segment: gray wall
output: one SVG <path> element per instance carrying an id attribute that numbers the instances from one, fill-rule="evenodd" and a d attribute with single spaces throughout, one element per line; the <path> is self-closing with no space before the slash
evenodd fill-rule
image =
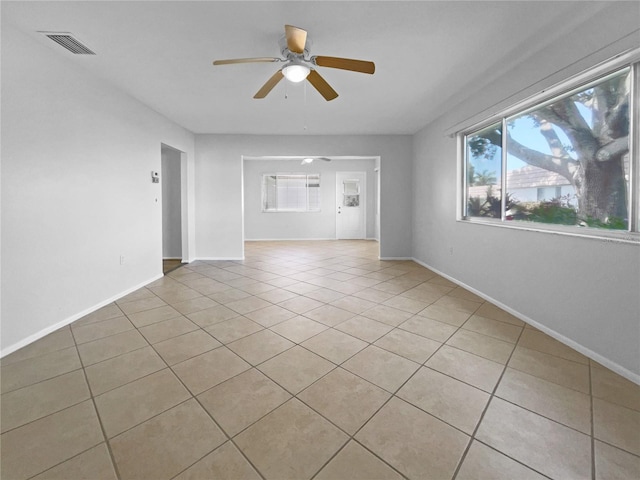
<path id="1" fill-rule="evenodd" d="M 244 216 L 245 240 L 264 239 L 336 239 L 336 171 L 366 172 L 366 190 L 367 238 L 376 238 L 376 186 L 375 159 L 335 159 L 330 162 L 316 160 L 310 165 L 302 166 L 300 160 L 268 160 L 264 159 L 252 160 L 245 159 L 243 175 L 244 179 Z M 262 174 L 282 172 L 289 173 L 319 173 L 321 177 L 321 212 L 262 212 Z"/>
<path id="2" fill-rule="evenodd" d="M 612 5 L 608 22 L 617 24 L 614 29 L 601 28 L 598 18 L 568 33 L 570 37 L 541 52 L 538 57 L 526 59 L 481 92 L 452 107 L 450 112 L 415 135 L 413 171 L 413 254 L 415 258 L 490 298 L 553 335 L 628 377 L 640 382 L 640 246 L 595 239 L 456 222 L 457 184 L 457 140 L 447 135 L 453 125 L 463 125 L 496 111 L 629 48 L 637 47 L 637 34 L 622 38 L 637 27 L 637 19 L 625 18 L 624 13 Z"/>
<path id="3" fill-rule="evenodd" d="M 182 226 L 181 217 L 182 213 L 181 196 L 181 156 L 180 152 L 162 145 L 162 169 L 161 173 L 162 195 L 162 238 L 163 258 L 175 258 L 182 259 Z"/>
<path id="4" fill-rule="evenodd" d="M 196 135 L 196 219 L 197 226 L 196 241 L 198 258 L 241 258 L 243 254 L 243 201 L 242 156 L 260 157 L 293 156 L 322 156 L 381 157 L 381 170 L 380 255 L 384 257 L 411 257 L 411 185 L 412 137 L 405 135 L 373 136 L 266 136 L 241 135 Z"/>
<path id="5" fill-rule="evenodd" d="M 162 275 L 161 185 L 151 183 L 150 172 L 161 170 L 161 144 L 166 143 L 184 151 L 192 163 L 194 148 L 193 135 L 112 86 L 93 77 L 84 70 L 10 26 L 2 24 L 2 216 L 2 279 L 2 356 L 66 324 L 104 304 Z"/>

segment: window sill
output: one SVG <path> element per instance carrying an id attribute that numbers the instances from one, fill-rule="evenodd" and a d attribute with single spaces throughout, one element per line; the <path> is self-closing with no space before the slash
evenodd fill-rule
<path id="1" fill-rule="evenodd" d="M 538 223 L 534 224 L 516 221 L 517 220 L 505 222 L 498 220 L 471 218 L 463 218 L 456 219 L 462 223 L 483 225 L 509 229 L 527 231 L 592 239 L 613 243 L 640 244 L 640 233 L 626 231 L 604 230 L 586 227 L 560 225 L 542 224 Z"/>

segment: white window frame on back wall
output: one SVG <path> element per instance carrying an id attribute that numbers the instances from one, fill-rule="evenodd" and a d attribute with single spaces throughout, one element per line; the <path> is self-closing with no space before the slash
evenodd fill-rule
<path id="1" fill-rule="evenodd" d="M 263 213 L 312 213 L 321 211 L 321 177 L 319 173 L 267 173 L 263 174 L 261 183 L 262 193 L 261 200 Z M 281 187 L 277 184 L 285 182 L 291 183 L 290 187 L 298 191 L 294 193 L 287 194 L 287 187 Z M 270 178 L 273 182 L 273 189 L 269 191 L 271 185 L 268 184 Z M 311 189 L 318 189 L 315 192 Z"/>
<path id="2" fill-rule="evenodd" d="M 638 108 L 640 104 L 640 49 L 624 54 L 543 91 L 474 125 L 463 130 L 457 134 L 459 163 L 457 220 L 465 222 L 504 227 L 589 237 L 604 238 L 616 241 L 640 243 L 640 195 L 638 191 L 640 182 L 640 140 L 638 130 L 640 123 Z M 494 161 L 500 160 L 500 177 L 495 185 L 499 190 L 499 215 L 494 218 L 479 216 L 469 212 L 474 204 L 469 204 L 470 191 L 468 181 L 469 150 L 468 139 L 482 137 L 479 133 L 486 131 L 493 126 L 500 126 L 501 132 L 506 132 L 508 122 L 513 122 L 529 112 L 533 112 L 561 99 L 580 92 L 606 81 L 625 69 L 629 69 L 630 81 L 629 104 L 629 157 L 627 201 L 627 229 L 611 229 L 586 226 L 584 221 L 581 225 L 567 225 L 526 220 L 515 220 L 507 214 L 507 196 L 500 193 L 509 191 L 507 183 L 507 135 L 502 135 L 499 150 L 495 155 Z M 551 185 L 548 192 L 558 192 L 562 188 Z M 486 137 L 492 136 L 492 132 L 487 132 Z"/>

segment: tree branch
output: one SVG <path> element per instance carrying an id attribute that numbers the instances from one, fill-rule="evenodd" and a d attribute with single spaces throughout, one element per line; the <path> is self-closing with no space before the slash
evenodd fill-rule
<path id="1" fill-rule="evenodd" d="M 580 113 L 575 104 L 570 97 L 553 103 L 549 107 L 557 116 L 565 120 L 575 132 L 587 131 L 591 132 L 590 128 Z"/>
<path id="2" fill-rule="evenodd" d="M 574 103 L 565 98 L 565 100 L 542 108 L 530 114 L 541 124 L 546 121 L 554 124 L 561 128 L 570 140 L 572 146 L 580 159 L 591 159 L 599 147 L 599 143 L 597 138 L 594 133 L 585 122 Z"/>
<path id="3" fill-rule="evenodd" d="M 530 165 L 554 172 L 564 177 L 572 183 L 574 175 L 578 168 L 578 163 L 569 157 L 558 157 L 551 155 L 544 154 L 538 151 L 525 146 L 514 140 L 509 133 L 507 138 L 508 146 L 508 151 L 524 162 Z"/>
<path id="4" fill-rule="evenodd" d="M 595 156 L 596 160 L 600 162 L 605 162 L 617 159 L 629 151 L 628 137 L 622 137 L 616 139 L 604 146 L 598 150 Z"/>
<path id="5" fill-rule="evenodd" d="M 554 129 L 552 124 L 546 121 L 541 122 L 540 131 L 541 135 L 545 138 L 553 156 L 559 158 L 568 159 L 570 160 L 571 158 L 563 145 Z"/>

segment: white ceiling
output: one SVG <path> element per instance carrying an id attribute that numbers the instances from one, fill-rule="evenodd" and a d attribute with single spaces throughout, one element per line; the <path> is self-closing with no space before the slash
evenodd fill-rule
<path id="1" fill-rule="evenodd" d="M 146 1 L 2 2 L 2 21 L 12 24 L 58 55 L 114 85 L 194 133 L 297 134 L 413 134 L 455 104 L 460 103 L 517 62 L 521 62 L 559 38 L 560 33 L 606 7 L 607 2 L 438 1 L 344 2 Z M 311 54 L 345 57 L 375 61 L 377 73 L 370 75 L 319 67 L 319 71 L 341 96 L 327 103 L 312 87 L 281 82 L 265 100 L 253 100 L 253 95 L 281 64 L 252 64 L 212 66 L 212 60 L 242 57 L 279 56 L 278 43 L 286 23 L 306 29 L 313 43 Z M 94 56 L 74 56 L 36 31 L 69 31 L 98 54 Z"/>

